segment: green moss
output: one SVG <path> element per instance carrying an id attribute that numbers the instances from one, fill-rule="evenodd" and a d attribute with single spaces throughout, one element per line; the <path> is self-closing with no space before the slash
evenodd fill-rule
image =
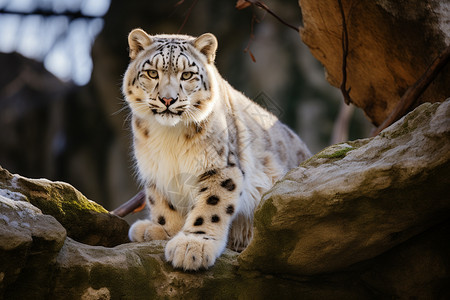
<path id="1" fill-rule="evenodd" d="M 92 201 L 90 201 L 83 195 L 69 184 L 56 182 L 52 182 L 45 180 L 37 180 L 20 177 L 17 180 L 18 190 L 26 195 L 29 201 L 40 209 L 46 214 L 50 214 L 56 217 L 60 220 L 67 218 L 65 217 L 74 218 L 78 214 L 83 212 L 108 213 L 108 211 L 98 204 Z"/>
<path id="2" fill-rule="evenodd" d="M 269 226 L 271 223 L 272 218 L 275 214 L 277 211 L 276 207 L 274 206 L 272 198 L 268 198 L 264 203 L 255 213 L 255 225 L 257 224 L 263 226 Z"/>
<path id="3" fill-rule="evenodd" d="M 329 154 L 320 154 L 315 157 L 319 158 L 323 158 L 336 159 L 340 159 L 345 157 L 348 152 L 355 149 L 356 148 L 351 147 L 348 147 L 344 148 Z"/>
<path id="4" fill-rule="evenodd" d="M 315 167 L 324 163 L 323 160 L 317 160 L 320 159 L 328 159 L 334 161 L 344 158 L 349 151 L 355 150 L 365 145 L 370 142 L 373 138 L 368 138 L 364 139 L 361 139 L 333 145 L 326 148 L 321 151 L 299 165 L 306 168 L 311 167 Z"/>
<path id="5" fill-rule="evenodd" d="M 100 205 L 92 201 L 90 201 L 83 195 L 72 187 L 70 186 L 64 186 L 61 188 L 53 189 L 53 196 L 65 206 L 68 208 L 73 208 L 77 210 L 87 210 L 96 212 L 101 213 L 108 213 L 108 211 Z"/>
<path id="6" fill-rule="evenodd" d="M 335 160 L 344 158 L 347 154 L 350 151 L 354 150 L 358 148 L 348 144 L 349 143 L 343 143 L 334 145 L 331 146 L 326 148 L 314 156 L 312 157 L 317 159 L 323 158 Z"/>
<path id="7" fill-rule="evenodd" d="M 393 139 L 397 138 L 404 135 L 408 134 L 416 130 L 419 125 L 424 123 L 423 121 L 429 119 L 432 114 L 436 111 L 440 103 L 425 103 L 413 111 L 407 114 L 403 119 L 401 124 L 395 125 L 391 128 L 389 128 L 381 133 L 380 136 L 384 138 Z"/>

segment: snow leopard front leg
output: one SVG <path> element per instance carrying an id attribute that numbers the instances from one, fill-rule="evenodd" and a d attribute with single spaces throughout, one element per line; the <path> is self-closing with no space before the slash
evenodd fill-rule
<path id="1" fill-rule="evenodd" d="M 185 223 L 181 231 L 166 244 L 165 255 L 167 261 L 171 262 L 174 267 L 186 270 L 196 270 L 212 266 L 223 251 L 227 243 L 229 229 L 232 221 L 239 209 L 239 199 L 243 184 L 243 175 L 240 169 L 235 166 L 219 169 L 211 169 L 199 176 L 198 185 L 198 195 L 194 206 L 187 216 Z"/>
<path id="2" fill-rule="evenodd" d="M 159 192 L 153 184 L 148 184 L 146 188 L 146 203 L 150 208 L 150 219 L 137 221 L 130 227 L 129 234 L 129 239 L 134 242 L 142 242 L 156 240 L 167 240 L 174 236 L 182 228 L 184 220 L 182 216 L 170 202 L 170 201 Z"/>

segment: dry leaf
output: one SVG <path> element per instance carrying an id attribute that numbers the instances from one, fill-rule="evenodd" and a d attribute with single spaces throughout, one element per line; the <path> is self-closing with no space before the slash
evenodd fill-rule
<path id="1" fill-rule="evenodd" d="M 253 62 L 256 62 L 256 60 L 254 56 L 250 50 L 248 52 Z"/>
<path id="2" fill-rule="evenodd" d="M 250 6 L 251 4 L 251 3 L 245 0 L 238 0 L 235 7 L 239 10 L 245 9 L 246 8 Z"/>

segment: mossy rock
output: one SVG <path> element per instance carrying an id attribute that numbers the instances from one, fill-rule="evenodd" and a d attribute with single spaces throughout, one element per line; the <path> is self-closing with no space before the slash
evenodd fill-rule
<path id="1" fill-rule="evenodd" d="M 241 265 L 250 268 L 257 266 L 259 270 L 269 273 L 287 273 L 303 276 L 309 276 L 343 270 L 355 264 L 379 255 L 410 238 L 449 218 L 450 214 L 450 136 L 450 99 L 443 103 L 424 104 L 385 130 L 378 137 L 333 145 L 323 150 L 291 171 L 263 196 L 263 200 L 255 215 L 255 232 L 253 240 L 239 258 Z"/>
<path id="2" fill-rule="evenodd" d="M 3 194 L 7 195 L 8 197 L 29 202 L 40 209 L 45 214 L 52 215 L 64 226 L 67 231 L 68 236 L 80 242 L 92 245 L 113 246 L 128 242 L 127 234 L 129 226 L 126 221 L 114 215 L 108 213 L 108 211 L 100 205 L 88 199 L 72 186 L 63 182 L 53 182 L 46 179 L 30 179 L 17 175 L 13 175 L 6 170 L 0 167 L 0 188 Z"/>

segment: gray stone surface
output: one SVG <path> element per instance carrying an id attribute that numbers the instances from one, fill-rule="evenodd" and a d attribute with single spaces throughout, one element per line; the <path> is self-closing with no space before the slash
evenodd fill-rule
<path id="1" fill-rule="evenodd" d="M 14 295 L 18 296 L 29 291 L 28 289 L 20 291 L 22 286 L 27 286 L 34 289 L 34 296 L 42 295 L 43 292 L 41 288 L 48 279 L 50 269 L 49 265 L 54 263 L 66 237 L 66 231 L 63 226 L 57 222 L 55 218 L 49 215 L 45 215 L 38 209 L 28 202 L 12 200 L 0 195 L 0 290 L 4 290 L 6 286 L 17 288 L 19 292 Z"/>
<path id="2" fill-rule="evenodd" d="M 269 273 L 280 272 L 301 275 L 312 275 L 333 272 L 344 269 L 354 264 L 377 256 L 412 237 L 449 218 L 450 214 L 450 99 L 443 104 L 425 104 L 406 116 L 374 138 L 335 145 L 324 150 L 289 173 L 281 180 L 263 197 L 264 205 L 257 211 L 255 219 L 256 232 L 253 241 L 240 257 L 241 263 Z"/>
<path id="3" fill-rule="evenodd" d="M 258 209 L 255 219 L 256 233 L 253 241 L 242 254 L 226 250 L 211 269 L 197 272 L 185 272 L 173 269 L 164 259 L 165 242 L 127 243 L 110 248 L 84 244 L 66 236 L 66 230 L 55 218 L 36 207 L 46 199 L 58 198 L 60 204 L 78 194 L 70 185 L 42 180 L 30 180 L 0 169 L 0 299 L 201 299 L 205 298 L 224 299 L 333 299 L 420 298 L 426 299 L 449 298 L 450 262 L 450 175 L 450 100 L 442 104 L 425 104 L 374 138 L 335 145 L 324 150 L 285 176 L 264 197 L 265 203 Z M 60 209 L 46 209 L 59 217 L 69 206 L 61 205 Z M 90 201 L 81 210 L 100 209 Z M 77 214 L 89 216 L 78 211 L 67 214 L 73 219 Z"/>
<path id="4" fill-rule="evenodd" d="M 0 167 L 0 194 L 11 199 L 20 200 L 29 202 L 40 209 L 44 214 L 48 214 L 53 216 L 66 228 L 68 236 L 78 241 L 91 245 L 114 246 L 123 243 L 128 242 L 127 234 L 129 226 L 127 222 L 117 216 L 110 214 L 101 206 L 94 202 L 89 200 L 71 185 L 63 182 L 54 182 L 44 179 L 31 179 L 15 174 L 15 175 Z"/>

